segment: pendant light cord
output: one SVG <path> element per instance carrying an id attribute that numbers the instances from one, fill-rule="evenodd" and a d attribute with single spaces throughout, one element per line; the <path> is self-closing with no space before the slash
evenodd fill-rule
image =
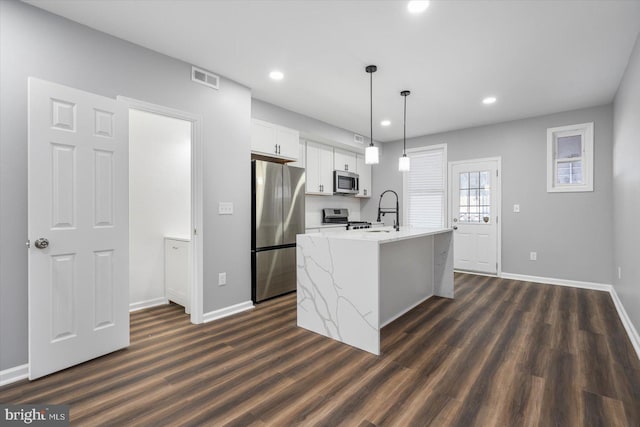
<path id="1" fill-rule="evenodd" d="M 373 109 L 372 104 L 373 106 L 372 99 L 372 80 L 373 72 L 371 72 L 370 75 L 370 146 L 373 146 L 373 130 L 372 132 L 373 126 Z"/>
<path id="2" fill-rule="evenodd" d="M 406 106 L 407 96 L 404 96 L 404 122 L 403 141 L 403 155 L 406 156 Z"/>

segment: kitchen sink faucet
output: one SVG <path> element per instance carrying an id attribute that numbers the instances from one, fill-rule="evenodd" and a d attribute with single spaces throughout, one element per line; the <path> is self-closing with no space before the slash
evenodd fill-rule
<path id="1" fill-rule="evenodd" d="M 381 222 L 381 216 L 383 216 L 387 213 L 395 213 L 396 217 L 394 221 L 394 229 L 398 232 L 400 227 L 399 214 L 399 199 L 398 195 L 395 191 L 391 190 L 385 190 L 380 196 L 378 208 L 377 222 Z M 394 194 L 396 198 L 396 205 L 395 209 L 391 208 L 381 208 L 381 202 L 384 195 L 389 192 Z"/>

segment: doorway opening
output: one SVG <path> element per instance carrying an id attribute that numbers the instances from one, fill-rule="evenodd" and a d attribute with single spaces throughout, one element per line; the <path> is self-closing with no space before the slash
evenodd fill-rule
<path id="1" fill-rule="evenodd" d="M 170 301 L 183 306 L 186 313 L 190 313 L 191 283 L 190 265 L 191 217 L 191 122 L 184 120 L 130 108 L 129 113 L 129 200 L 130 252 L 129 287 L 130 307 L 140 308 Z"/>
<path id="2" fill-rule="evenodd" d="M 201 323 L 203 315 L 202 304 L 202 246 L 198 231 L 202 229 L 202 195 L 200 155 L 201 149 L 200 116 L 128 98 L 118 98 L 125 101 L 129 108 L 129 194 L 130 258 L 129 291 L 130 311 L 166 304 L 172 302 L 183 306 L 192 323 Z"/>

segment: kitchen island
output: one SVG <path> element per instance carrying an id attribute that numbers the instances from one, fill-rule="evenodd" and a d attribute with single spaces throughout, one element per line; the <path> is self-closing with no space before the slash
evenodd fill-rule
<path id="1" fill-rule="evenodd" d="M 380 329 L 434 295 L 450 298 L 454 298 L 453 263 L 453 241 L 451 229 L 419 229 L 402 227 L 398 232 L 391 228 L 382 227 L 363 230 L 311 233 L 297 236 L 297 322 L 298 326 L 375 354 L 380 355 Z"/>

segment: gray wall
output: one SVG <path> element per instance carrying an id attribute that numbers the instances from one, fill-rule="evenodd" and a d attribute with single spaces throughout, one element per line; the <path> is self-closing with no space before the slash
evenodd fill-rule
<path id="1" fill-rule="evenodd" d="M 414 138 L 407 140 L 407 148 L 447 143 L 448 161 L 502 156 L 502 271 L 507 273 L 612 284 L 612 144 L 613 107 L 609 105 L 598 107 Z M 595 165 L 594 192 L 578 193 L 546 193 L 546 128 L 592 121 L 595 129 L 594 147 Z M 397 162 L 402 150 L 402 141 L 382 144 L 381 164 L 373 167 L 373 197 L 362 205 L 362 218 L 375 218 L 379 194 L 388 187 L 402 194 L 402 175 L 397 169 Z M 529 261 L 529 251 L 538 251 L 537 262 Z M 521 211 L 518 215 L 512 212 L 514 204 L 520 204 Z"/>
<path id="2" fill-rule="evenodd" d="M 250 300 L 250 132 L 250 89 L 222 78 L 220 90 L 216 91 L 190 81 L 190 65 L 96 31 L 16 1 L 2 0 L 0 4 L 0 151 L 0 370 L 27 363 L 27 251 L 24 244 L 27 238 L 27 76 L 33 76 L 110 97 L 121 95 L 202 115 L 204 139 L 204 312 Z M 217 216 L 218 201 L 232 201 L 235 205 L 234 216 Z M 217 287 L 217 272 L 227 272 L 228 284 L 224 287 Z"/>
<path id="3" fill-rule="evenodd" d="M 365 143 L 361 145 L 354 142 L 354 132 L 331 125 L 327 123 L 280 107 L 257 99 L 252 99 L 252 109 L 251 113 L 252 117 L 258 119 L 299 130 L 302 137 L 308 138 L 319 142 L 323 142 L 335 145 L 343 145 L 362 150 L 369 144 L 369 138 L 364 135 Z"/>
<path id="4" fill-rule="evenodd" d="M 615 99 L 614 108 L 615 115 L 614 124 L 613 168 L 614 230 L 614 286 L 636 330 L 640 331 L 640 231 L 636 223 L 640 209 L 640 36 L 639 36 Z M 618 279 L 617 266 L 621 268 L 621 279 Z"/>

